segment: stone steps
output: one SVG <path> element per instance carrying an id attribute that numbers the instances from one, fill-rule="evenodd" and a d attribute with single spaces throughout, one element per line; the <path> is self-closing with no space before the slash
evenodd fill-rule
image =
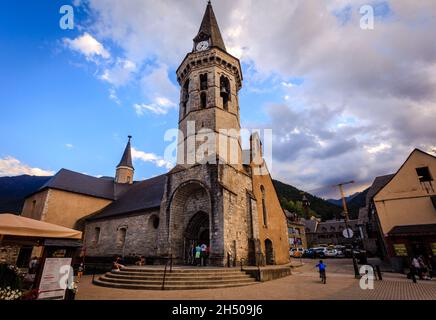
<path id="1" fill-rule="evenodd" d="M 256 283 L 255 279 L 249 275 L 237 269 L 196 269 L 190 268 L 184 269 L 176 268 L 170 273 L 168 270 L 165 278 L 165 290 L 181 290 L 204 289 L 244 286 Z M 94 281 L 95 285 L 107 287 L 127 289 L 150 290 L 161 290 L 164 272 L 163 270 L 155 269 L 124 268 L 120 271 L 115 271 L 109 272 Z"/>
<path id="2" fill-rule="evenodd" d="M 118 279 L 123 280 L 123 279 L 132 280 L 158 280 L 162 281 L 163 277 L 163 274 L 155 275 L 125 275 L 121 274 L 107 273 L 105 277 L 114 279 Z M 197 275 L 195 278 L 198 280 L 232 280 L 251 279 L 250 275 L 244 274 L 232 274 L 228 275 Z M 192 279 L 193 275 L 181 275 L 167 274 L 166 280 L 187 280 Z"/>

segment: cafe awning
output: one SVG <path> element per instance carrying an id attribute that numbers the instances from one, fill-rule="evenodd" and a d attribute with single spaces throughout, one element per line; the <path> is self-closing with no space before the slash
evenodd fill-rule
<path id="1" fill-rule="evenodd" d="M 82 232 L 53 224 L 19 216 L 12 214 L 0 214 L 0 237 L 7 236 L 19 237 L 40 238 L 72 239 L 82 239 Z"/>

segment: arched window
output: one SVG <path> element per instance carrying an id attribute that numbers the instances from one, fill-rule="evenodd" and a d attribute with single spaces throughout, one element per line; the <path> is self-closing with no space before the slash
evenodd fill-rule
<path id="1" fill-rule="evenodd" d="M 187 112 L 187 107 L 189 99 L 189 78 L 185 83 L 183 87 L 182 94 L 182 116 L 185 116 Z"/>
<path id="2" fill-rule="evenodd" d="M 262 204 L 263 218 L 264 226 L 267 227 L 268 225 L 268 217 L 266 205 L 266 199 L 265 190 L 263 186 L 261 186 L 260 189 L 261 189 L 262 197 Z"/>
<path id="3" fill-rule="evenodd" d="M 152 215 L 149 220 L 149 224 L 150 228 L 157 229 L 158 229 L 160 221 L 158 216 L 156 215 Z"/>
<path id="4" fill-rule="evenodd" d="M 123 247 L 125 243 L 126 238 L 127 228 L 125 227 L 120 227 L 117 232 L 117 246 L 119 247 Z"/>
<path id="5" fill-rule="evenodd" d="M 228 111 L 228 103 L 231 99 L 230 82 L 228 78 L 224 76 L 221 76 L 220 81 L 220 95 L 222 99 L 223 105 L 224 110 Z"/>
<path id="6" fill-rule="evenodd" d="M 208 88 L 208 75 L 206 74 L 201 74 L 200 77 L 200 89 L 201 91 L 209 89 Z"/>
<path id="7" fill-rule="evenodd" d="M 204 92 L 202 92 L 200 96 L 201 100 L 201 107 L 202 109 L 206 108 L 207 104 L 207 94 Z"/>

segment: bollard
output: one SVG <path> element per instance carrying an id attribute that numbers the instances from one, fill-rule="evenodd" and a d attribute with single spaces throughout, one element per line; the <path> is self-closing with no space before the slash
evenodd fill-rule
<path id="1" fill-rule="evenodd" d="M 382 277 L 382 275 L 381 270 L 379 265 L 376 265 L 377 277 L 378 275 L 379 280 L 383 280 Z"/>

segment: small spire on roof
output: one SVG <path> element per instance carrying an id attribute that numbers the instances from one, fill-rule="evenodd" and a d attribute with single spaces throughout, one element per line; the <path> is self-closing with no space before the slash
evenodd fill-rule
<path id="1" fill-rule="evenodd" d="M 132 159 L 131 152 L 131 142 L 132 136 L 130 135 L 129 134 L 128 139 L 129 139 L 124 152 L 121 160 L 118 166 L 116 167 L 122 167 L 120 166 L 128 167 L 133 169 Z"/>

